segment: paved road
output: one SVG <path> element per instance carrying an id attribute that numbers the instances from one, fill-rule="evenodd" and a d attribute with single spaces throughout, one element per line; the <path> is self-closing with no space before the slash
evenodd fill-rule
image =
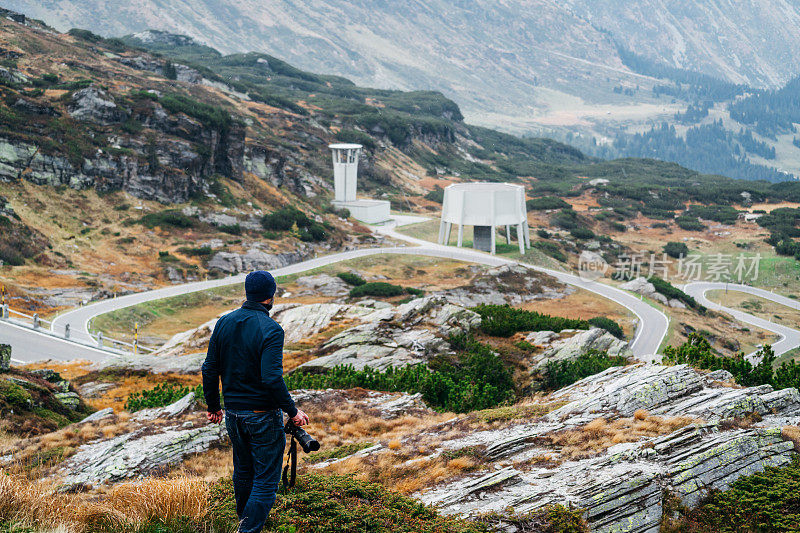
<path id="1" fill-rule="evenodd" d="M 0 343 L 12 345 L 12 363 L 25 363 L 42 360 L 48 360 L 67 361 L 79 359 L 85 359 L 97 361 L 103 360 L 109 356 L 108 352 L 94 349 L 83 345 L 70 342 L 60 338 L 51 336 L 46 333 L 38 332 L 3 321 L 0 325 Z"/>
<path id="2" fill-rule="evenodd" d="M 515 263 L 511 260 L 468 249 L 459 249 L 414 239 L 396 232 L 393 226 L 375 228 L 378 232 L 401 241 L 405 241 L 414 246 L 354 250 L 316 258 L 272 271 L 274 275 L 279 276 L 299 273 L 323 266 L 361 257 L 380 254 L 403 254 L 433 256 L 495 266 Z M 649 361 L 656 352 L 667 332 L 668 319 L 662 312 L 627 292 L 596 282 L 586 281 L 575 275 L 531 265 L 525 265 L 554 276 L 562 282 L 588 290 L 610 299 L 631 310 L 638 317 L 638 324 L 631 347 L 635 355 Z M 114 299 L 105 300 L 62 314 L 53 321 L 53 330 L 61 332 L 67 323 L 71 324 L 73 338 L 89 340 L 88 326 L 91 320 L 100 314 L 157 299 L 244 282 L 244 274 L 226 278 L 172 286 L 161 289 L 128 295 Z M 90 359 L 96 359 L 98 354 L 90 354 Z M 25 357 L 25 349 L 19 357 Z"/>
<path id="3" fill-rule="evenodd" d="M 740 321 L 772 332 L 778 335 L 780 339 L 772 345 L 776 355 L 780 355 L 795 348 L 800 346 L 800 331 L 735 309 L 728 308 L 710 300 L 706 296 L 707 292 L 715 290 L 724 290 L 740 292 L 754 295 L 774 302 L 787 307 L 800 310 L 800 303 L 796 300 L 776 294 L 766 290 L 750 286 L 717 282 L 693 282 L 684 286 L 683 290 L 703 305 L 710 309 L 727 313 Z M 751 361 L 753 354 L 749 354 Z"/>

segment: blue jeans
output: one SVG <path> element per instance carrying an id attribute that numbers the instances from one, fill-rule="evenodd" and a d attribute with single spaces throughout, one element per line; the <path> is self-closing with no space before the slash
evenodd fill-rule
<path id="1" fill-rule="evenodd" d="M 281 410 L 262 412 L 232 410 L 228 409 L 225 414 L 226 427 L 232 444 L 234 469 L 233 481 L 237 512 L 240 522 L 239 529 L 240 533 L 259 533 L 263 528 L 269 513 L 274 504 L 281 477 L 283 454 L 286 442 L 286 438 L 283 428 L 283 414 Z"/>

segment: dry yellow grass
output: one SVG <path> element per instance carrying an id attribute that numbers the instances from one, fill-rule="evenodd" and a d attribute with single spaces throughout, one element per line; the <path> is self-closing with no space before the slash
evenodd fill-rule
<path id="1" fill-rule="evenodd" d="M 637 441 L 645 438 L 668 434 L 698 420 L 688 417 L 665 417 L 651 416 L 645 410 L 638 410 L 632 418 L 623 418 L 610 422 L 604 418 L 599 418 L 592 421 L 580 428 L 565 431 L 546 436 L 541 439 L 543 443 L 557 447 L 562 458 L 572 460 L 594 456 L 617 444 Z"/>
<path id="2" fill-rule="evenodd" d="M 784 438 L 793 442 L 795 446 L 795 450 L 800 453 L 800 426 L 787 426 L 782 429 L 782 434 Z"/>
<path id="3" fill-rule="evenodd" d="M 178 479 L 156 479 L 150 478 L 137 482 L 117 485 L 107 495 L 66 494 L 57 491 L 55 485 L 43 482 L 32 482 L 0 470 L 0 519 L 23 526 L 34 528 L 38 531 L 57 530 L 73 533 L 83 533 L 91 530 L 94 525 L 100 522 L 115 524 L 117 529 L 135 527 L 151 519 L 167 520 L 182 517 L 200 519 L 207 513 L 208 483 L 202 480 L 188 478 Z"/>

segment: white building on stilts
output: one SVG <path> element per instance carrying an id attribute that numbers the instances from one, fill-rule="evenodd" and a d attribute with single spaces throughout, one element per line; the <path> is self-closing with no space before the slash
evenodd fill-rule
<path id="1" fill-rule="evenodd" d="M 524 186 L 511 184 L 477 182 L 453 184 L 445 187 L 439 236 L 439 244 L 449 244 L 452 225 L 458 226 L 457 246 L 462 247 L 464 240 L 464 226 L 473 226 L 473 248 L 496 254 L 496 227 L 505 226 L 506 243 L 511 243 L 511 227 L 516 228 L 516 235 L 521 255 L 530 247 L 530 230 L 528 225 Z"/>

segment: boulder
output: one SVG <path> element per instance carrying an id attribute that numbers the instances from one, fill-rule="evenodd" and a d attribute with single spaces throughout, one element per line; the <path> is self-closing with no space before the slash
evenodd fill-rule
<path id="1" fill-rule="evenodd" d="M 299 286 L 305 289 L 300 292 L 301 295 L 308 294 L 316 294 L 335 297 L 348 295 L 351 288 L 348 284 L 341 279 L 337 277 L 326 274 L 319 274 L 317 275 L 300 277 L 295 281 Z"/>
<path id="2" fill-rule="evenodd" d="M 10 369 L 11 357 L 12 349 L 10 345 L 6 344 L 0 344 L 0 372 L 8 372 Z"/>
<path id="3" fill-rule="evenodd" d="M 653 284 L 643 277 L 639 277 L 620 286 L 620 288 L 645 296 L 665 305 L 669 305 L 669 302 L 667 298 L 656 290 Z"/>
<path id="4" fill-rule="evenodd" d="M 551 341 L 550 347 L 539 354 L 533 355 L 533 371 L 540 371 L 548 362 L 575 359 L 591 350 L 606 352 L 611 356 L 627 356 L 631 354 L 626 341 L 618 339 L 602 328 L 593 328 L 585 331 L 580 331 L 574 335 L 565 339 Z"/>
<path id="5" fill-rule="evenodd" d="M 53 394 L 55 398 L 66 407 L 71 410 L 76 410 L 79 406 L 81 401 L 80 397 L 77 393 L 71 392 L 57 392 Z"/>
<path id="6" fill-rule="evenodd" d="M 78 423 L 80 424 L 95 422 L 113 416 L 114 413 L 113 408 L 109 407 L 98 411 L 86 417 Z"/>
<path id="7" fill-rule="evenodd" d="M 179 400 L 165 407 L 157 408 L 145 409 L 135 412 L 132 418 L 137 421 L 142 421 L 158 419 L 168 419 L 177 417 L 185 413 L 197 405 L 197 401 L 194 392 L 190 392 Z"/>
<path id="8" fill-rule="evenodd" d="M 349 306 L 332 303 L 308 304 L 307 305 L 293 304 L 278 304 L 273 309 L 271 315 L 281 326 L 285 333 L 285 343 L 296 343 L 313 336 L 329 326 L 334 317 L 344 314 Z"/>

